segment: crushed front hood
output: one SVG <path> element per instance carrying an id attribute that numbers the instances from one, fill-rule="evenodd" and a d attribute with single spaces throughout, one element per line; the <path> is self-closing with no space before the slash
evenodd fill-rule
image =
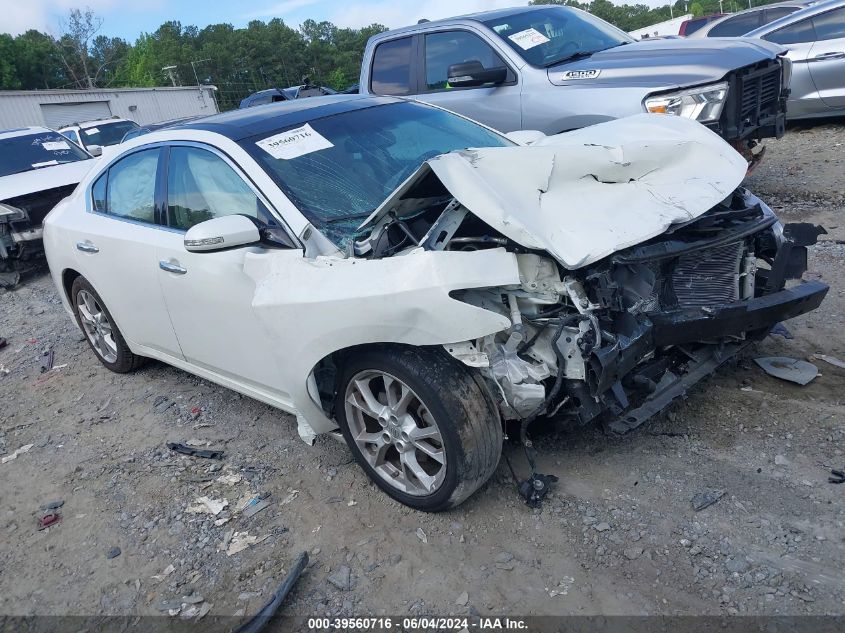
<path id="1" fill-rule="evenodd" d="M 527 248 L 546 251 L 568 268 L 576 269 L 663 233 L 672 224 L 693 219 L 722 201 L 743 181 L 748 163 L 721 138 L 698 123 L 672 116 L 641 114 L 542 139 L 533 145 L 474 149 L 440 155 L 427 161 L 410 177 L 361 225 L 363 229 L 400 204 L 401 199 L 431 170 L 464 207 L 500 233 Z"/>
<path id="2" fill-rule="evenodd" d="M 78 184 L 82 179 L 98 161 L 94 159 L 85 159 L 9 175 L 0 178 L 0 202 L 25 195 L 73 184 Z"/>

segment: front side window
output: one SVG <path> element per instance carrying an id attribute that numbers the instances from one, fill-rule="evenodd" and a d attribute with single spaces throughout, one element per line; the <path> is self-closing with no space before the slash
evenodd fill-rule
<path id="1" fill-rule="evenodd" d="M 492 47 L 475 34 L 464 31 L 447 31 L 427 34 L 425 38 L 426 88 L 430 90 L 448 89 L 448 70 L 452 65 L 470 61 L 479 61 L 485 69 L 499 68 L 506 65 Z"/>
<path id="2" fill-rule="evenodd" d="M 585 12 L 567 7 L 557 6 L 542 9 L 525 11 L 484 21 L 485 25 L 492 29 L 514 50 L 530 64 L 540 67 L 548 67 L 635 41 L 629 35 L 606 22 Z"/>
<path id="3" fill-rule="evenodd" d="M 155 191 L 159 154 L 158 147 L 131 154 L 112 165 L 105 176 L 105 192 L 103 192 L 103 176 L 94 184 L 93 191 L 95 209 L 108 214 L 136 221 L 155 224 Z M 98 198 L 106 201 L 98 204 Z"/>
<path id="4" fill-rule="evenodd" d="M 382 43 L 376 47 L 372 65 L 371 89 L 375 94 L 390 95 L 405 95 L 411 92 L 410 80 L 411 70 L 411 48 L 412 38 L 408 37 Z"/>
<path id="5" fill-rule="evenodd" d="M 763 36 L 765 40 L 783 45 L 812 42 L 816 39 L 812 18 L 808 18 L 782 28 Z"/>
<path id="6" fill-rule="evenodd" d="M 244 181 L 223 159 L 211 152 L 199 148 L 174 146 L 170 150 L 167 193 L 168 225 L 174 228 L 186 230 L 199 223 L 214 218 L 238 214 L 246 215 L 260 220 L 266 224 L 272 223 L 271 215 L 253 191 Z"/>
<path id="7" fill-rule="evenodd" d="M 17 136 L 0 139 L 0 177 L 76 161 L 92 159 L 88 154 L 57 132 L 47 131 L 41 133 Z"/>
<path id="8" fill-rule="evenodd" d="M 814 17 L 813 22 L 818 41 L 845 38 L 845 8 L 839 8 Z"/>
<path id="9" fill-rule="evenodd" d="M 313 120 L 306 125 L 284 128 L 238 141 L 252 156 L 304 215 L 340 247 L 349 241 L 358 225 L 425 161 L 435 156 L 455 150 L 478 147 L 499 147 L 513 145 L 506 138 L 477 124 L 450 113 L 417 103 L 398 103 L 356 110 Z"/>
<path id="10" fill-rule="evenodd" d="M 99 123 L 95 126 L 81 129 L 81 135 L 85 146 L 97 145 L 105 147 L 120 143 L 124 136 L 131 130 L 137 129 L 138 125 L 131 121 L 117 121 L 113 122 Z"/>

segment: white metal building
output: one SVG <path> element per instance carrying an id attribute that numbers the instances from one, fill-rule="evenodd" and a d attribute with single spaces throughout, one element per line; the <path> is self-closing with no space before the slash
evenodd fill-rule
<path id="1" fill-rule="evenodd" d="M 133 120 L 141 125 L 156 123 L 183 117 L 217 114 L 218 110 L 215 95 L 216 87 L 206 85 L 199 87 L 174 87 L 74 90 L 0 91 L 0 129 L 37 125 L 46 126 L 54 129 L 71 123 L 117 116 Z"/>
<path id="2" fill-rule="evenodd" d="M 658 37 L 670 35 L 678 35 L 682 23 L 687 20 L 693 18 L 693 14 L 686 14 L 656 24 L 629 32 L 629 35 L 639 40 L 651 37 Z"/>

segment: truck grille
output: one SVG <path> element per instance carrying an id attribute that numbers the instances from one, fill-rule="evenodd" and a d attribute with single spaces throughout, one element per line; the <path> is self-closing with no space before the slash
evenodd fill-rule
<path id="1" fill-rule="evenodd" d="M 696 308 L 712 306 L 739 301 L 739 282 L 740 266 L 744 249 L 744 243 L 739 241 L 734 243 L 679 257 L 671 276 L 671 285 L 680 308 Z"/>
<path id="2" fill-rule="evenodd" d="M 763 73 L 753 73 L 741 79 L 742 86 L 740 110 L 740 115 L 743 119 L 756 116 L 767 111 L 771 106 L 776 105 L 779 97 L 781 70 L 779 66 L 765 70 Z"/>

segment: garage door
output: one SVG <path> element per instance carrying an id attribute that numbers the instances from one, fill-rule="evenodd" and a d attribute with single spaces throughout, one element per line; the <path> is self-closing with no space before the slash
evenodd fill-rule
<path id="1" fill-rule="evenodd" d="M 111 109 L 108 101 L 93 101 L 87 102 L 52 104 L 41 104 L 41 110 L 46 126 L 55 129 L 72 123 L 107 118 L 111 116 Z"/>

